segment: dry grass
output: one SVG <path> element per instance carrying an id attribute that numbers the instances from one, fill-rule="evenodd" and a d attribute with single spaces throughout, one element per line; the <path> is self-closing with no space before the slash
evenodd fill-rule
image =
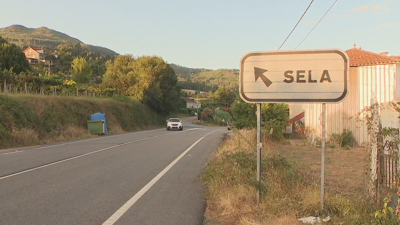
<path id="1" fill-rule="evenodd" d="M 59 132 L 55 133 L 54 136 L 49 136 L 43 141 L 46 143 L 60 142 L 72 140 L 81 138 L 85 138 L 90 137 L 88 130 L 81 127 L 73 126 L 75 125 L 69 125 L 71 126 L 66 126 L 66 127 L 59 130 Z"/>
<path id="2" fill-rule="evenodd" d="M 262 164 L 263 169 L 262 173 L 263 184 L 261 188 L 262 197 L 260 205 L 256 203 L 256 156 L 255 152 L 256 134 L 254 130 L 241 130 L 227 139 L 210 161 L 203 176 L 209 191 L 205 216 L 208 224 L 242 224 L 246 225 L 259 224 L 300 224 L 297 218 L 320 215 L 320 174 L 321 148 L 305 146 L 303 140 L 294 141 L 290 144 L 281 144 L 264 141 L 262 152 L 264 158 Z M 334 224 L 344 221 L 346 216 L 353 215 L 358 215 L 358 205 L 352 201 L 362 201 L 365 195 L 365 176 L 368 151 L 362 148 L 354 148 L 350 150 L 336 149 L 326 149 L 326 173 L 325 186 L 326 198 L 325 203 L 327 212 L 333 219 Z"/>
<path id="3" fill-rule="evenodd" d="M 366 193 L 366 178 L 368 157 L 369 153 L 368 149 L 361 147 L 346 150 L 339 148 L 327 148 L 325 154 L 325 179 L 326 191 L 333 195 L 334 194 L 339 194 L 347 198 L 356 199 L 364 198 L 364 194 Z M 282 145 L 274 143 L 270 143 L 270 148 L 275 149 L 274 152 L 286 158 L 291 164 L 296 166 L 303 174 L 306 174 L 316 181 L 316 182 L 320 180 L 321 168 L 321 148 L 309 146 L 305 146 L 303 141 L 299 139 L 295 140 L 291 140 L 291 145 Z"/>
<path id="4" fill-rule="evenodd" d="M 38 133 L 35 130 L 27 128 L 18 129 L 14 128 L 11 133 L 10 142 L 15 146 L 23 146 L 36 145 L 40 144 L 40 141 Z"/>

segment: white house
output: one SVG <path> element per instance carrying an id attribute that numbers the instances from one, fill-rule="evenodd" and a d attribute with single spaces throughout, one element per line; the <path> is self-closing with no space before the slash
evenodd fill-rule
<path id="1" fill-rule="evenodd" d="M 356 115 L 365 108 L 371 106 L 371 98 L 378 103 L 382 103 L 400 100 L 400 56 L 388 56 L 386 52 L 378 54 L 359 49 L 354 44 L 354 48 L 346 51 L 349 57 L 350 64 L 348 97 L 343 101 L 335 104 L 327 104 L 327 135 L 334 133 L 342 133 L 344 129 L 352 131 L 358 145 L 365 145 L 369 140 L 366 121 L 362 121 L 362 117 L 356 118 Z M 321 135 L 321 120 L 322 104 L 313 104 L 290 104 L 290 114 L 291 122 L 300 121 L 306 126 L 316 130 L 316 134 Z M 399 114 L 387 113 L 384 115 L 397 116 Z"/>
<path id="2" fill-rule="evenodd" d="M 185 100 L 186 104 L 186 108 L 201 108 L 201 103 L 197 101 L 194 98 L 190 97 L 186 97 Z"/>

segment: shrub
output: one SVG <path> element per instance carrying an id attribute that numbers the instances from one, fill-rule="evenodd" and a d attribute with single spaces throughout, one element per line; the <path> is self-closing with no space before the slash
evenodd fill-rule
<path id="1" fill-rule="evenodd" d="M 338 144 L 340 147 L 344 147 L 347 146 L 347 148 L 350 147 L 354 147 L 356 142 L 355 138 L 352 133 L 351 131 L 345 129 L 342 133 L 338 134 L 336 133 L 332 133 L 330 136 L 330 140 L 328 141 L 334 144 Z"/>

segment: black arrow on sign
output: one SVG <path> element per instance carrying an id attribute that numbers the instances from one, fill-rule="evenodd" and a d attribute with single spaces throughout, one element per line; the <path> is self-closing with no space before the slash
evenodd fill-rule
<path id="1" fill-rule="evenodd" d="M 264 74 L 264 73 L 268 71 L 269 70 L 267 70 L 260 68 L 254 67 L 255 81 L 257 81 L 260 76 L 262 80 L 267 87 L 269 87 L 273 82 L 268 79 Z"/>

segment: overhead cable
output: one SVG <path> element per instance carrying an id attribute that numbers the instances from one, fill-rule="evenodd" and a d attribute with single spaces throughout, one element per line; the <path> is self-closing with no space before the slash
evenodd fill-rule
<path id="1" fill-rule="evenodd" d="M 335 1 L 327 11 L 321 18 L 317 23 L 312 29 L 306 36 L 299 44 L 295 49 L 297 49 L 304 41 L 316 27 L 321 21 L 330 10 L 335 4 L 337 1 L 338 0 L 335 0 Z"/>
<path id="2" fill-rule="evenodd" d="M 278 49 L 279 51 L 280 49 L 284 44 L 293 32 L 304 16 L 314 1 L 314 0 L 311 1 L 311 2 L 301 17 L 295 26 L 290 33 L 286 38 L 279 48 Z"/>

